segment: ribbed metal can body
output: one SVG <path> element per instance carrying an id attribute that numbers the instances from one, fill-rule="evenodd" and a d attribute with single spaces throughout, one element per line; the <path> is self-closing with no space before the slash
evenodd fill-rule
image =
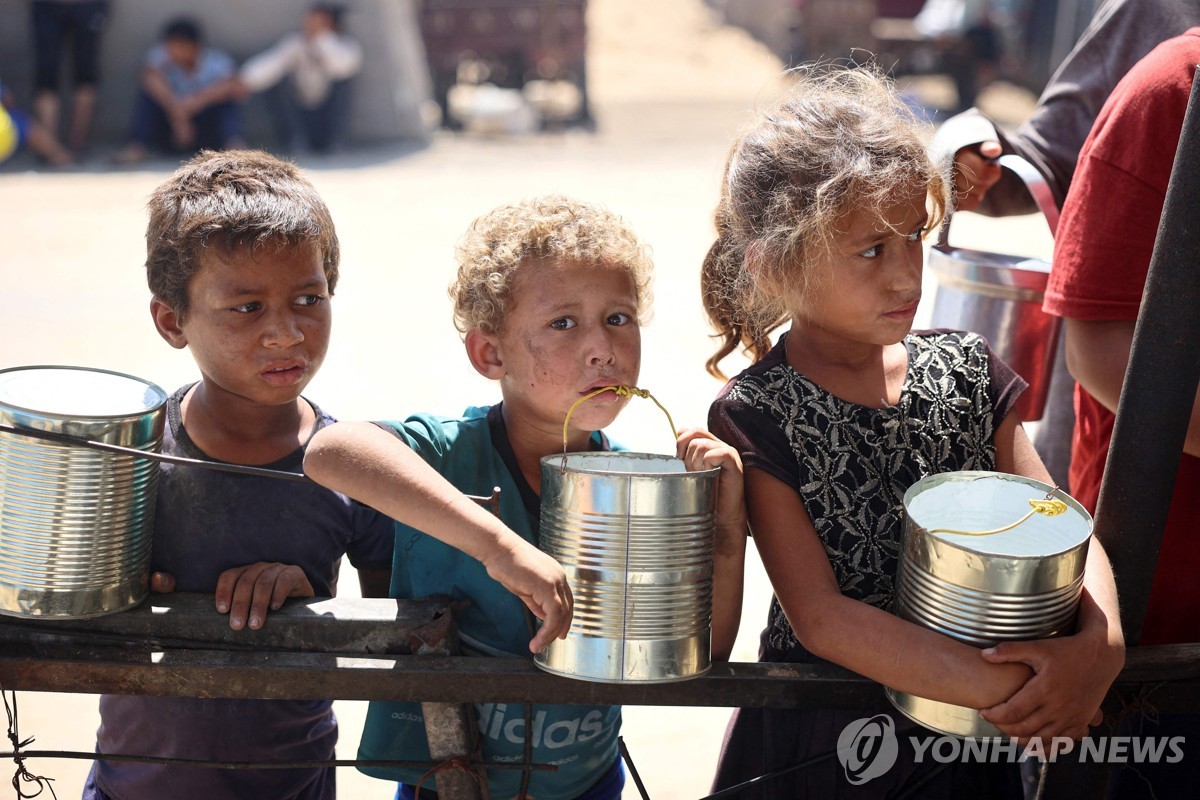
<path id="1" fill-rule="evenodd" d="M 0 615 L 47 618 L 85 618 L 123 610 L 139 603 L 147 593 L 158 467 L 152 460 L 0 431 Z M 121 373 L 76 367 L 34 366 L 0 370 L 0 421 L 12 427 L 59 434 L 151 452 L 160 450 L 165 422 L 166 392 L 153 384 Z"/>
<path id="2" fill-rule="evenodd" d="M 904 497 L 906 516 L 904 542 L 898 573 L 895 610 L 898 616 L 975 647 L 984 648 L 1006 641 L 1031 640 L 1069 634 L 1073 629 L 1082 589 L 1092 518 L 1076 500 L 1051 486 L 1029 478 L 993 472 L 965 471 L 929 476 L 912 485 Z M 915 721 L 942 733 L 985 738 L 1003 737 L 999 730 L 979 717 L 978 711 L 887 689 L 892 704 Z M 988 535 L 966 535 L 1005 528 L 1032 511 L 1031 502 L 1048 498 L 1063 502 L 1067 509 L 1053 517 L 1034 513 L 1019 525 Z"/>
<path id="3" fill-rule="evenodd" d="M 930 327 L 974 331 L 986 337 L 994 353 L 1030 384 L 1015 407 L 1025 421 L 1040 420 L 1044 413 L 1062 320 L 1043 311 L 1042 302 L 1049 275 L 1049 262 L 959 248 L 933 247 L 928 252 L 928 267 L 938 281 Z"/>
<path id="4" fill-rule="evenodd" d="M 574 615 L 568 636 L 551 644 L 534 659 L 541 668 L 561 675 L 600 682 L 634 683 L 678 681 L 701 675 L 710 668 L 712 572 L 717 470 L 688 472 L 679 459 L 649 454 L 596 452 L 542 458 L 541 547 L 564 567 L 575 600 Z"/>

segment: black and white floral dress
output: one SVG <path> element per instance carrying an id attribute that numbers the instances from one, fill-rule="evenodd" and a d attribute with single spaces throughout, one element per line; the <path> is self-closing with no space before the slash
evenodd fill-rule
<path id="1" fill-rule="evenodd" d="M 959 470 L 995 469 L 994 433 L 1027 384 L 992 353 L 983 337 L 967 332 L 919 331 L 905 338 L 909 364 L 897 405 L 877 409 L 850 403 L 829 393 L 786 364 L 786 334 L 765 358 L 728 383 L 710 409 L 710 430 L 740 451 L 746 469 L 761 469 L 798 492 L 824 547 L 843 595 L 889 610 L 892 604 L 904 521 L 903 494 L 914 482 L 928 475 Z M 841 728 L 829 729 L 832 722 L 864 716 L 863 712 L 749 712 L 740 710 L 730 725 L 716 786 L 722 788 L 833 748 Z M 810 662 L 816 659 L 799 643 L 774 595 L 759 652 L 762 661 Z M 810 768 L 776 781 L 778 792 L 764 786 L 762 797 L 834 796 L 838 787 L 825 781 L 810 782 L 818 771 Z M 842 790 L 854 788 L 841 779 Z"/>

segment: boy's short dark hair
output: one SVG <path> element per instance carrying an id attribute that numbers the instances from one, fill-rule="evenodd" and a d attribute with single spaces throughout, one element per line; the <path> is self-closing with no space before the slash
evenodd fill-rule
<path id="1" fill-rule="evenodd" d="M 161 38 L 165 40 L 174 39 L 186 41 L 195 44 L 201 43 L 202 37 L 202 31 L 198 22 L 188 17 L 179 17 L 171 20 L 164 26 Z"/>
<path id="2" fill-rule="evenodd" d="M 310 182 L 295 165 L 259 150 L 203 151 L 181 167 L 153 193 L 148 204 L 150 215 L 146 236 L 148 285 L 154 296 L 182 316 L 188 309 L 188 284 L 200 265 L 200 253 L 206 250 L 222 255 L 264 247 L 293 248 L 313 246 L 320 255 L 331 295 L 337 283 L 340 254 L 339 244 L 330 212 Z"/>

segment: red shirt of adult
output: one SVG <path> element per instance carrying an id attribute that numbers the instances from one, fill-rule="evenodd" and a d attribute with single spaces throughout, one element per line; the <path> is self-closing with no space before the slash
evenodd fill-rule
<path id="1" fill-rule="evenodd" d="M 1146 56 L 1120 81 L 1101 111 L 1081 151 L 1078 166 L 1064 206 L 1056 240 L 1053 268 L 1044 306 L 1048 313 L 1080 320 L 1136 320 L 1174 158 L 1200 52 L 1200 28 L 1163 43 Z M 1141 644 L 1200 642 L 1200 459 L 1184 455 L 1178 472 L 1173 499 L 1152 585 Z M 1072 495 L 1094 513 L 1115 416 L 1079 385 L 1075 397 L 1077 420 L 1074 433 L 1070 477 Z"/>

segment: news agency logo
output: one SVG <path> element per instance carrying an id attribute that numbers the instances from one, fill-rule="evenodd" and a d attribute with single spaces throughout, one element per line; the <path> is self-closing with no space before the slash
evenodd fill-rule
<path id="1" fill-rule="evenodd" d="M 848 782 L 853 785 L 861 785 L 886 773 L 896 762 L 899 749 L 894 722 L 888 714 L 880 714 L 873 717 L 856 720 L 847 725 L 838 737 L 837 754 Z"/>
<path id="2" fill-rule="evenodd" d="M 1078 741 L 1054 736 L 1048 743 L 1036 738 L 1023 747 L 1014 739 L 931 736 L 907 736 L 915 763 L 1018 763 L 1032 758 L 1052 762 L 1073 752 L 1080 762 L 1114 764 L 1177 763 L 1183 760 L 1185 737 L 1132 737 L 1128 736 L 1088 737 Z M 893 719 L 886 713 L 856 720 L 846 726 L 839 736 L 836 751 L 849 783 L 858 786 L 885 774 L 896 764 L 900 746 Z"/>

